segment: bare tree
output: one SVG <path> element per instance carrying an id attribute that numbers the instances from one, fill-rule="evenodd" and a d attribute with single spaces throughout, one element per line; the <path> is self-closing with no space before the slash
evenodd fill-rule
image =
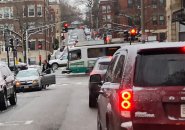
<path id="1" fill-rule="evenodd" d="M 79 8 L 75 7 L 74 7 L 70 5 L 66 2 L 60 2 L 61 14 L 61 16 L 62 20 L 70 22 L 77 20 L 81 20 L 82 19 L 81 16 L 82 15 Z"/>

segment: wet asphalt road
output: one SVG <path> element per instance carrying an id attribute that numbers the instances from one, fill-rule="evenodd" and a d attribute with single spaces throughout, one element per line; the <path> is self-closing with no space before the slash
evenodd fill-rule
<path id="1" fill-rule="evenodd" d="M 79 77 L 75 76 L 69 76 L 57 75 L 57 84 L 51 86 L 46 90 L 30 92 L 20 93 L 18 95 L 18 102 L 16 106 L 12 107 L 10 106 L 6 111 L 0 112 L 0 130 L 96 130 L 96 123 L 97 109 L 89 109 L 88 104 L 88 77 L 86 76 Z"/>

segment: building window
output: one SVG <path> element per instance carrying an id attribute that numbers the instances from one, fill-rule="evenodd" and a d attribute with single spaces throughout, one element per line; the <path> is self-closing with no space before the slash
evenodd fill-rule
<path id="1" fill-rule="evenodd" d="M 28 16 L 30 17 L 34 17 L 35 15 L 35 6 L 33 5 L 29 5 L 28 8 Z"/>
<path id="2" fill-rule="evenodd" d="M 5 7 L 4 10 L 4 18 L 7 19 L 11 18 L 11 11 L 9 7 Z"/>
<path id="3" fill-rule="evenodd" d="M 3 7 L 1 8 L 0 9 L 0 19 L 8 19 L 13 18 L 13 8 L 11 7 Z"/>
<path id="4" fill-rule="evenodd" d="M 35 44 L 36 42 L 35 41 L 31 41 L 30 43 L 29 41 L 29 49 L 31 50 L 35 50 Z"/>
<path id="5" fill-rule="evenodd" d="M 110 13 L 111 12 L 111 8 L 109 4 L 107 7 L 107 13 Z"/>
<path id="6" fill-rule="evenodd" d="M 152 0 L 151 3 L 152 1 L 152 6 L 153 8 L 157 8 L 157 0 Z"/>
<path id="7" fill-rule="evenodd" d="M 159 24 L 162 25 L 165 23 L 165 19 L 163 15 L 160 15 L 159 18 Z"/>
<path id="8" fill-rule="evenodd" d="M 141 0 L 137 0 L 135 1 L 135 5 L 138 9 L 139 8 L 141 4 Z"/>
<path id="9" fill-rule="evenodd" d="M 23 17 L 24 17 L 28 16 L 26 14 L 26 8 L 27 7 L 23 6 Z"/>
<path id="10" fill-rule="evenodd" d="M 102 13 L 106 13 L 106 6 L 102 6 Z"/>
<path id="11" fill-rule="evenodd" d="M 153 25 L 157 25 L 157 16 L 155 16 L 157 15 L 153 16 L 152 21 L 153 21 Z"/>
<path id="12" fill-rule="evenodd" d="M 37 5 L 37 15 L 38 17 L 42 17 L 42 5 Z"/>
<path id="13" fill-rule="evenodd" d="M 111 21 L 111 15 L 107 15 L 107 19 L 110 23 Z"/>
<path id="14" fill-rule="evenodd" d="M 133 0 L 128 0 L 128 7 L 133 7 Z"/>
<path id="15" fill-rule="evenodd" d="M 0 8 L 0 19 L 4 18 L 3 17 L 3 16 L 4 12 L 3 14 L 3 10 L 4 9 Z"/>
<path id="16" fill-rule="evenodd" d="M 159 4 L 162 6 L 164 6 L 166 2 L 166 0 L 159 0 Z"/>
<path id="17" fill-rule="evenodd" d="M 106 15 L 102 15 L 104 16 L 102 17 L 103 21 L 106 21 L 107 20 Z"/>

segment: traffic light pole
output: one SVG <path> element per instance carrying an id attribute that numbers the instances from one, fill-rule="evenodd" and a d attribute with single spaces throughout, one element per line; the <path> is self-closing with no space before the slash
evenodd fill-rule
<path id="1" fill-rule="evenodd" d="M 8 68 L 10 66 L 9 55 L 9 47 L 6 47 L 7 55 L 7 60 Z"/>
<path id="2" fill-rule="evenodd" d="M 142 33 L 141 37 L 142 39 L 142 43 L 145 43 L 145 16 L 144 12 L 145 14 L 144 0 L 141 0 L 141 27 Z"/>
<path id="3" fill-rule="evenodd" d="M 15 55 L 15 51 L 16 53 L 15 47 L 11 48 L 13 49 L 13 58 L 14 62 L 13 60 L 14 68 L 14 74 L 16 74 L 16 67 L 15 58 L 16 60 Z"/>
<path id="4" fill-rule="evenodd" d="M 130 46 L 132 42 L 132 37 L 130 33 Z"/>
<path id="5" fill-rule="evenodd" d="M 28 28 L 26 31 L 26 42 L 25 46 L 26 50 L 25 54 L 26 64 L 29 65 L 28 56 L 28 37 L 29 39 L 28 32 Z"/>

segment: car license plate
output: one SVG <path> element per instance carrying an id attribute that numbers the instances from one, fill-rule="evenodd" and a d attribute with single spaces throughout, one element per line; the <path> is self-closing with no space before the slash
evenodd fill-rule
<path id="1" fill-rule="evenodd" d="M 30 87 L 28 86 L 24 86 L 25 89 Z"/>
<path id="2" fill-rule="evenodd" d="M 181 117 L 185 117 L 185 104 L 182 104 L 181 107 Z"/>

